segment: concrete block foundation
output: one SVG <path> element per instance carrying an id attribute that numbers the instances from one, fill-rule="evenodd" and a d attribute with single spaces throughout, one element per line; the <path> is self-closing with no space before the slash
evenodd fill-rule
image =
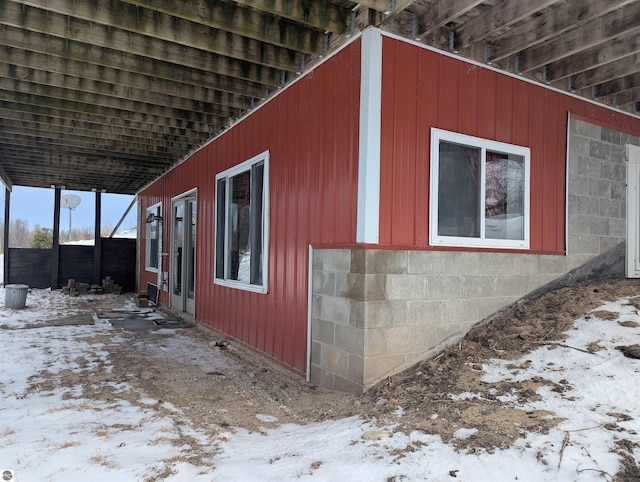
<path id="1" fill-rule="evenodd" d="M 433 355 L 462 338 L 474 325 L 521 300 L 554 288 L 596 278 L 619 277 L 624 275 L 626 205 L 624 143 L 640 144 L 640 139 L 621 135 L 581 121 L 571 119 L 569 134 L 566 255 L 491 252 L 432 251 L 427 247 L 412 249 L 379 249 L 375 247 L 313 250 L 310 380 L 314 383 L 339 390 L 360 394 L 383 379 Z"/>

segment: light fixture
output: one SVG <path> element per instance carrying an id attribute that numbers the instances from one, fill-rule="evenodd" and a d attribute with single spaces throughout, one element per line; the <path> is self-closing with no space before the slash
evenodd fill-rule
<path id="1" fill-rule="evenodd" d="M 163 220 L 162 216 L 159 216 L 153 213 L 150 213 L 147 217 L 145 221 L 145 223 L 152 223 L 156 221 L 160 222 L 164 221 Z"/>

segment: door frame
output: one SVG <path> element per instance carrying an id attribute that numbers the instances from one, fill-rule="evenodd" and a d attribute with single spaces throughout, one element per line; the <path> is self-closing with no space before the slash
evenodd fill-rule
<path id="1" fill-rule="evenodd" d="M 627 225 L 625 274 L 627 278 L 640 278 L 640 147 L 631 144 L 627 144 L 627 165 L 626 218 Z"/>
<path id="2" fill-rule="evenodd" d="M 191 200 L 196 207 L 196 240 L 197 238 L 197 187 L 171 198 L 170 211 L 170 232 L 169 234 L 171 246 L 169 265 L 171 270 L 169 278 L 169 291 L 170 305 L 171 309 L 186 313 L 195 316 L 195 303 L 197 287 L 195 282 L 196 276 L 196 260 L 197 242 L 193 255 L 193 261 L 194 290 L 192 299 L 188 297 L 188 287 L 186 283 L 188 271 L 186 267 L 190 259 L 183 257 L 181 279 L 183 280 L 181 288 L 181 295 L 175 295 L 173 290 L 174 278 L 174 274 L 175 236 L 175 206 L 179 203 L 184 203 L 186 217 L 187 202 Z M 191 231 L 188 227 L 187 223 L 183 221 L 183 231 L 182 244 L 184 248 L 191 239 Z"/>

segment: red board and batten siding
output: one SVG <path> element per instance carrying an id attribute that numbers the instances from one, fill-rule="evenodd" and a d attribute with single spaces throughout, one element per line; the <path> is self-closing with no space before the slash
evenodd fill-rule
<path id="1" fill-rule="evenodd" d="M 354 243 L 356 231 L 360 76 L 360 42 L 354 42 L 218 138 L 200 150 L 138 195 L 143 216 L 148 206 L 162 200 L 165 223 L 162 251 L 170 253 L 170 199 L 196 187 L 198 210 L 196 268 L 196 319 L 277 359 L 295 371 L 304 373 L 306 366 L 306 342 L 308 283 L 308 244 Z M 270 187 L 269 293 L 264 295 L 213 284 L 215 197 L 215 175 L 266 150 L 270 150 Z M 155 283 L 158 275 L 144 270 L 145 242 L 141 242 L 140 284 Z M 170 259 L 164 257 L 164 270 L 170 270 Z M 161 303 L 168 304 L 168 293 L 162 293 Z"/>
<path id="2" fill-rule="evenodd" d="M 383 41 L 380 224 L 380 244 L 428 248 L 429 170 L 430 131 L 433 127 L 493 140 L 525 146 L 531 148 L 531 250 L 526 252 L 561 254 L 565 252 L 565 179 L 567 122 L 569 113 L 589 122 L 636 135 L 640 135 L 640 120 L 636 118 L 583 100 L 393 38 L 384 36 Z"/>

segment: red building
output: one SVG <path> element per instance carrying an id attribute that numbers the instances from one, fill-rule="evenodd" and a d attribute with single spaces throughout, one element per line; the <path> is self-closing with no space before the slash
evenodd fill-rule
<path id="1" fill-rule="evenodd" d="M 192 315 L 195 320 L 274 359 L 315 383 L 357 393 L 459 339 L 477 322 L 538 290 L 592 276 L 622 275 L 636 276 L 634 241 L 637 210 L 627 208 L 626 182 L 636 178 L 632 167 L 640 163 L 640 118 L 380 31 L 370 28 L 139 193 L 141 232 L 139 281 L 159 286 L 159 303 Z"/>

